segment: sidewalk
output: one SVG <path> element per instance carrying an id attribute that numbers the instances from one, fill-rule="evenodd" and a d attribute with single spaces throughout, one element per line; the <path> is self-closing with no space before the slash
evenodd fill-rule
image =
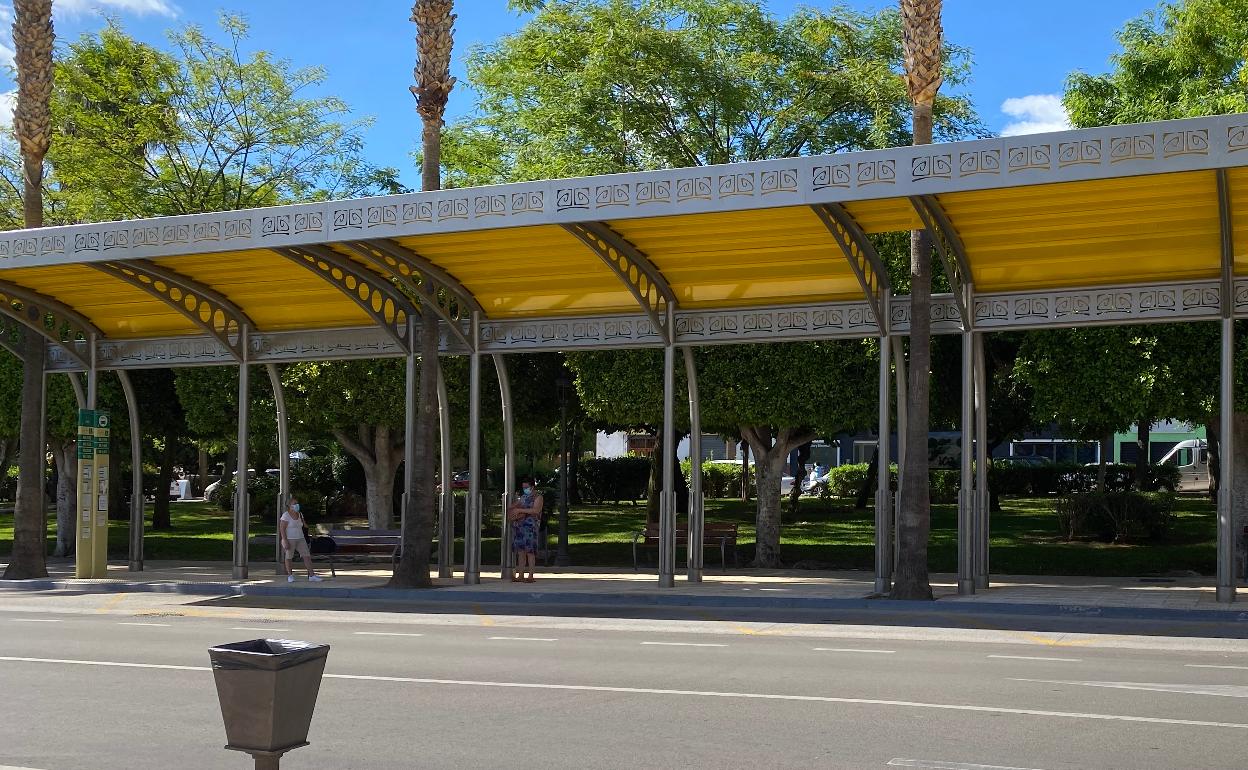
<path id="1" fill-rule="evenodd" d="M 534 584 L 502 582 L 496 571 L 484 574 L 480 585 L 465 586 L 458 571 L 454 579 L 435 579 L 436 590 L 384 588 L 391 573 L 380 565 L 352 565 L 338 569 L 338 576 L 314 583 L 300 576 L 292 584 L 269 563 L 253 563 L 248 580 L 233 581 L 229 564 L 218 562 L 196 563 L 148 562 L 143 573 L 129 573 L 124 564 L 110 565 L 108 580 L 73 580 L 73 564 L 65 562 L 49 565 L 50 579 L 0 582 L 0 590 L 78 591 L 95 593 L 150 592 L 216 596 L 272 596 L 476 604 L 596 605 L 774 609 L 904 609 L 909 611 L 1084 616 L 1115 618 L 1169 618 L 1177 620 L 1248 623 L 1248 603 L 1217 604 L 1212 578 L 1121 578 L 994 576 L 992 587 L 967 598 L 956 596 L 956 575 L 932 575 L 937 602 L 884 602 L 872 596 L 872 576 L 863 572 L 821 572 L 794 570 L 735 570 L 728 574 L 707 574 L 701 584 L 690 584 L 679 575 L 675 588 L 660 589 L 653 574 L 617 569 L 568 568 L 545 571 Z"/>

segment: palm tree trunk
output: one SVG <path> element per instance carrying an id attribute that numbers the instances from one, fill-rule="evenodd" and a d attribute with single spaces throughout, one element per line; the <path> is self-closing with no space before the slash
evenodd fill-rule
<path id="1" fill-rule="evenodd" d="M 435 484 L 436 467 L 438 352 L 439 333 L 437 315 L 427 311 L 421 313 L 420 374 L 413 458 L 404 516 L 402 556 L 389 585 L 396 587 L 423 587 L 431 585 L 429 564 L 438 499 Z M 417 100 L 417 108 L 422 120 L 422 188 L 426 191 L 440 190 L 440 143 L 445 107 L 455 80 L 449 75 L 455 17 L 452 0 L 415 0 L 410 20 L 416 24 L 418 59 L 414 72 L 416 84 L 410 89 Z"/>
<path id="2" fill-rule="evenodd" d="M 911 299 L 910 360 L 907 402 L 908 417 L 897 530 L 897 564 L 890 599 L 932 599 L 928 567 L 928 544 L 930 532 L 930 501 L 928 471 L 928 453 L 931 335 L 930 317 L 932 241 L 929 233 L 920 229 L 911 233 Z M 913 145 L 931 144 L 933 137 L 933 106 L 942 78 L 941 0 L 901 0 L 903 24 L 903 46 L 908 90 L 913 106 Z"/>
<path id="3" fill-rule="evenodd" d="M 24 176 L 23 205 L 26 228 L 43 226 L 43 206 L 42 193 L 43 163 L 50 141 L 50 98 L 53 72 L 52 51 L 54 40 L 51 12 L 52 0 L 14 0 L 13 32 L 18 88 L 13 127 L 22 155 Z M 41 335 L 28 331 L 24 334 L 22 404 L 20 431 L 19 476 L 14 515 L 14 539 L 11 559 L 4 573 L 4 578 L 15 579 L 46 577 L 46 522 L 44 498 L 44 477 L 46 458 L 43 436 L 44 371 L 47 345 Z"/>

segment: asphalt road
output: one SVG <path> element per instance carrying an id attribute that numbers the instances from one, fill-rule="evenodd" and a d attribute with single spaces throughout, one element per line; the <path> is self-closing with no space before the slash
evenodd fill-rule
<path id="1" fill-rule="evenodd" d="M 1244 768 L 1248 760 L 1248 643 L 1236 640 L 972 631 L 914 627 L 812 626 L 705 621 L 399 614 L 216 606 L 131 596 L 30 598 L 0 593 L 0 769 L 249 768 L 250 758 L 227 751 L 206 650 L 212 644 L 264 636 L 304 639 L 332 645 L 310 738 L 312 745 L 287 755 L 283 768 L 834 768 L 918 767 L 963 770 L 1090 768 Z"/>

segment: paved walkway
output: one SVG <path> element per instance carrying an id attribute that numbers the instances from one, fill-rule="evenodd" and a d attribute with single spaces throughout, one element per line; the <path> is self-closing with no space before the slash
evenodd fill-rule
<path id="1" fill-rule="evenodd" d="M 479 586 L 465 586 L 458 571 L 454 579 L 434 580 L 440 590 L 419 592 L 419 599 L 474 602 L 551 601 L 567 604 L 622 603 L 725 604 L 790 606 L 865 600 L 870 597 L 873 585 L 870 573 L 787 570 L 737 570 L 723 574 L 707 574 L 702 584 L 691 584 L 679 576 L 674 589 L 660 589 L 653 574 L 617 569 L 570 568 L 541 571 L 535 584 L 509 583 L 499 579 L 497 572 L 487 573 Z M 956 575 L 936 574 L 932 578 L 938 605 L 968 610 L 975 606 L 1016 606 L 1019 611 L 1037 610 L 1042 606 L 1059 608 L 1064 612 L 1086 612 L 1098 608 L 1227 613 L 1227 619 L 1248 619 L 1248 591 L 1241 592 L 1241 603 L 1217 604 L 1212 578 L 1121 578 L 994 576 L 992 588 L 967 597 L 956 596 Z M 377 598 L 390 573 L 379 565 L 350 565 L 339 568 L 337 578 L 331 578 L 322 564 L 316 565 L 326 580 L 313 583 L 300 576 L 292 583 L 275 573 L 272 563 L 254 563 L 247 581 L 232 581 L 230 566 L 222 562 L 181 563 L 151 561 L 141 573 L 130 573 L 123 564 L 111 564 L 107 581 L 74 581 L 72 563 L 50 564 L 51 581 L 34 582 L 26 587 L 112 591 L 125 589 L 204 594 L 215 592 Z M 418 598 L 413 594 L 395 598 Z"/>

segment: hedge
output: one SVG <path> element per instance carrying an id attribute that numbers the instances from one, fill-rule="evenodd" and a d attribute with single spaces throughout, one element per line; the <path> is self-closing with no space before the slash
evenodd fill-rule
<path id="1" fill-rule="evenodd" d="M 580 461 L 578 480 L 581 496 L 594 503 L 612 502 L 617 504 L 622 500 L 637 500 L 647 496 L 651 462 L 647 457 L 626 456 L 615 458 L 596 458 Z"/>

